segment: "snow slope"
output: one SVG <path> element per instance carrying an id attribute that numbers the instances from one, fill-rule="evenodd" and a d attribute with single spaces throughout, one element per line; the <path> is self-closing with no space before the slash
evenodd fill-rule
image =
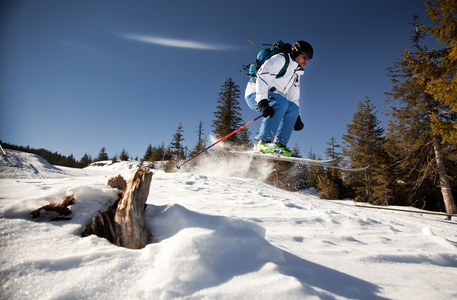
<path id="1" fill-rule="evenodd" d="M 38 155 L 7 149 L 5 151 L 7 155 L 0 155 L 0 178 L 18 178 L 22 179 L 27 178 L 55 178 L 67 175 L 64 171 L 50 164 Z"/>
<path id="2" fill-rule="evenodd" d="M 147 222 L 156 242 L 140 250 L 131 250 L 117 247 L 95 236 L 79 237 L 83 225 L 89 222 L 94 214 L 116 198 L 117 192 L 106 185 L 108 178 L 121 173 L 127 180 L 133 172 L 133 161 L 75 171 L 67 168 L 59 176 L 38 161 L 32 163 L 44 179 L 12 176 L 19 170 L 1 169 L 0 190 L 0 238 L 1 262 L 0 266 L 1 299 L 369 299 L 432 299 L 457 297 L 454 279 L 457 274 L 457 223 L 435 216 L 357 208 L 352 201 L 327 201 L 318 199 L 310 192 L 291 193 L 274 188 L 254 179 L 224 176 L 217 166 L 199 169 L 198 173 L 166 173 L 155 169 L 148 201 Z M 30 211 L 50 202 L 59 200 L 69 193 L 76 194 L 76 204 L 72 205 L 73 217 L 72 221 L 38 222 L 29 219 Z M 226 171 L 231 173 L 230 166 L 239 172 L 238 165 L 227 163 Z M 9 156 L 23 156 L 28 154 L 8 152 Z"/>

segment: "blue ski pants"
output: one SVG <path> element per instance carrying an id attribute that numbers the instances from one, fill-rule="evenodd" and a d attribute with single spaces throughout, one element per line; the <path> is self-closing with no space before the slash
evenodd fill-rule
<path id="1" fill-rule="evenodd" d="M 268 117 L 263 119 L 259 132 L 256 139 L 270 142 L 274 142 L 287 145 L 292 133 L 295 124 L 299 115 L 299 108 L 295 103 L 291 102 L 281 95 L 271 92 L 268 93 L 269 99 L 269 105 L 274 109 L 274 114 L 272 118 Z M 254 110 L 260 112 L 256 100 L 255 102 L 256 93 L 252 93 L 245 99 L 249 107 Z"/>

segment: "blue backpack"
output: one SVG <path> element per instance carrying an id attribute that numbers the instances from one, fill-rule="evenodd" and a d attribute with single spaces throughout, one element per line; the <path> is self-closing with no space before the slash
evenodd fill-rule
<path id="1" fill-rule="evenodd" d="M 256 74 L 265 61 L 272 57 L 274 55 L 280 53 L 285 53 L 284 57 L 285 57 L 286 61 L 284 66 L 278 73 L 276 77 L 277 78 L 284 76 L 288 67 L 290 59 L 288 54 L 291 50 L 291 44 L 285 43 L 281 40 L 279 40 L 267 48 L 263 49 L 259 52 L 255 61 L 249 65 L 245 65 L 243 68 L 249 73 L 245 74 L 250 76 L 250 81 L 255 82 L 257 77 Z"/>

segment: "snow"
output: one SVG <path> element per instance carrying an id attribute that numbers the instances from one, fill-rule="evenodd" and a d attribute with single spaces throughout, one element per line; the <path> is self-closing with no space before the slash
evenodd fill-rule
<path id="1" fill-rule="evenodd" d="M 0 266 L 1 299 L 432 299 L 457 297 L 454 279 L 457 274 L 457 224 L 453 221 L 445 221 L 442 216 L 359 208 L 351 201 L 331 201 L 318 199 L 313 190 L 292 193 L 274 188 L 257 179 L 239 177 L 246 174 L 245 161 L 225 163 L 223 171 L 216 165 L 202 167 L 192 173 L 167 173 L 155 169 L 147 204 L 146 220 L 155 240 L 139 251 L 117 247 L 96 236 L 80 238 L 81 229 L 99 211 L 117 198 L 117 191 L 105 185 L 110 177 L 120 174 L 127 180 L 134 173 L 137 162 L 123 162 L 90 167 L 80 170 L 50 165 L 34 155 L 7 150 L 7 159 L 2 155 L 0 162 L 0 231 L 1 262 Z M 71 221 L 34 221 L 29 217 L 30 211 L 54 201 L 59 201 L 67 194 L 75 194 Z M 268 172 L 268 165 L 258 169 Z"/>

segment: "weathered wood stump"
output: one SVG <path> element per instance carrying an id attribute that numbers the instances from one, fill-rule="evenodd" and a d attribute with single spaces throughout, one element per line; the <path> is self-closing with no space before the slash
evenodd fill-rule
<path id="1" fill-rule="evenodd" d="M 111 242 L 119 246 L 134 249 L 144 248 L 148 244 L 149 240 L 150 234 L 146 225 L 145 216 L 146 203 L 153 173 L 146 169 L 138 169 L 128 183 L 119 175 L 110 179 L 108 183 L 111 187 L 123 190 L 122 197 L 111 206 L 105 210 L 98 213 L 93 219 L 91 224 L 85 226 L 82 232 L 83 237 L 93 234 L 107 239 Z"/>
<path id="2" fill-rule="evenodd" d="M 97 215 L 93 217 L 91 224 L 85 225 L 80 236 L 85 237 L 89 236 L 93 234 L 99 237 L 108 239 L 113 244 L 116 236 L 113 225 L 114 221 L 114 216 L 119 200 L 116 200 L 114 204 L 108 208 L 102 211 L 99 211 Z"/>
<path id="3" fill-rule="evenodd" d="M 114 218 L 114 229 L 116 236 L 114 240 L 116 245 L 133 249 L 140 249 L 145 247 L 149 241 L 150 234 L 146 225 L 145 216 L 146 203 L 149 192 L 150 185 L 153 173 L 146 169 L 138 169 L 133 176 L 128 182 L 122 198 L 118 204 Z"/>

